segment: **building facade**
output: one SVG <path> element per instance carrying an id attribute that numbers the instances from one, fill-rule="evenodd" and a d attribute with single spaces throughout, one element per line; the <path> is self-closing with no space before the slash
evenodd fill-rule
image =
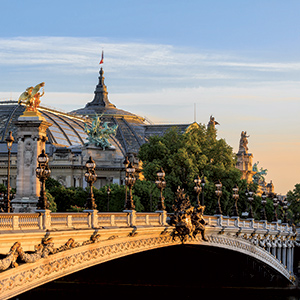
<path id="1" fill-rule="evenodd" d="M 170 127 L 175 127 L 184 132 L 197 123 L 175 125 L 171 124 L 159 125 L 151 124 L 142 117 L 118 108 L 109 101 L 107 88 L 104 82 L 104 70 L 100 68 L 98 81 L 94 93 L 94 98 L 83 107 L 68 113 L 62 112 L 57 109 L 51 109 L 41 105 L 38 109 L 44 119 L 52 125 L 47 130 L 46 152 L 49 157 L 49 166 L 51 170 L 51 177 L 57 180 L 66 187 L 86 187 L 88 183 L 84 181 L 85 163 L 91 155 L 96 164 L 97 182 L 93 185 L 98 188 L 111 183 L 123 184 L 125 176 L 123 163 L 126 155 L 134 165 L 137 171 L 141 173 L 141 164 L 137 157 L 139 149 L 152 135 L 163 135 Z M 25 106 L 15 101 L 0 101 L 0 183 L 7 184 L 7 149 L 5 140 L 11 130 L 13 136 L 17 138 L 17 128 L 16 123 L 25 110 Z M 89 144 L 85 130 L 86 126 L 91 127 L 93 116 L 101 116 L 101 122 L 107 122 L 110 126 L 117 125 L 116 136 L 111 135 L 109 139 L 111 147 L 105 149 Z M 17 160 L 18 142 L 16 138 L 11 151 L 11 187 L 16 188 L 17 172 Z"/>

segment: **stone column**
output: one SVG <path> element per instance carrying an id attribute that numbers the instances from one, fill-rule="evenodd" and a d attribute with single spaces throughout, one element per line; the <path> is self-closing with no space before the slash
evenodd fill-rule
<path id="1" fill-rule="evenodd" d="M 48 127 L 52 125 L 52 124 L 48 122 L 38 113 L 35 115 L 29 116 L 21 115 L 16 123 L 17 127 L 17 139 L 18 143 L 17 164 L 16 195 L 14 199 L 11 202 L 13 208 L 16 213 L 28 212 L 30 213 L 35 211 L 40 193 L 40 182 L 36 176 L 37 158 L 45 147 L 46 139 L 47 141 L 46 131 Z"/>
<path id="2" fill-rule="evenodd" d="M 291 242 L 288 242 L 287 249 L 287 267 L 288 271 L 292 271 L 292 247 L 290 243 Z"/>
<path id="3" fill-rule="evenodd" d="M 282 259 L 281 253 L 282 251 L 282 245 L 280 240 L 278 240 L 277 243 L 277 258 L 281 263 Z"/>
<path id="4" fill-rule="evenodd" d="M 286 249 L 287 249 L 286 241 L 284 241 L 282 245 L 282 264 L 285 266 L 287 266 L 287 253 Z"/>

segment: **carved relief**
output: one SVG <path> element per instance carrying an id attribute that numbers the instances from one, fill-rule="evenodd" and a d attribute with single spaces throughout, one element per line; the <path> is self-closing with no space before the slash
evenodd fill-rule
<path id="1" fill-rule="evenodd" d="M 169 245 L 179 243 L 173 239 L 171 235 L 161 234 L 156 237 L 147 237 L 138 239 L 130 237 L 128 240 L 118 241 L 117 237 L 110 237 L 106 241 L 112 240 L 112 244 L 95 244 L 91 248 L 82 246 L 99 242 L 99 234 L 94 233 L 87 242 L 86 241 L 81 244 L 77 243 L 71 238 L 62 246 L 58 248 L 54 247 L 52 239 L 48 236 L 46 236 L 33 254 L 27 253 L 23 254 L 20 248 L 20 243 L 16 243 L 11 249 L 7 257 L 0 262 L 0 266 L 10 264 L 16 261 L 16 255 L 23 255 L 22 259 L 30 262 L 37 261 L 32 267 L 19 272 L 12 273 L 8 276 L 2 276 L 0 280 L 0 297 L 7 298 L 17 295 L 23 285 L 35 287 L 42 283 L 52 280 L 64 274 L 68 274 L 76 271 L 79 265 L 80 269 L 89 267 L 89 266 L 122 256 Z M 222 247 L 248 254 L 271 266 L 280 272 L 288 279 L 294 281 L 293 277 L 278 260 L 267 251 L 251 243 L 250 238 L 260 239 L 260 236 L 251 236 L 246 240 L 241 237 L 239 238 L 216 234 L 207 236 L 207 240 L 206 245 L 211 246 Z M 203 243 L 203 240 L 197 235 L 192 241 L 192 243 Z M 40 258 L 49 256 L 53 258 L 50 260 L 38 260 Z M 59 252 L 65 252 L 65 256 L 54 256 Z M 68 250 L 74 248 L 79 248 L 76 252 L 68 252 Z M 13 292 L 14 287 L 17 291 L 14 295 Z"/>
<path id="2" fill-rule="evenodd" d="M 31 166 L 33 159 L 33 155 L 32 140 L 28 140 L 25 142 L 24 149 L 24 162 L 26 167 L 27 167 Z"/>
<path id="3" fill-rule="evenodd" d="M 37 261 L 42 258 L 48 257 L 49 254 L 53 254 L 77 247 L 94 243 L 99 242 L 100 234 L 93 234 L 88 241 L 83 242 L 81 245 L 71 238 L 63 245 L 57 248 L 54 247 L 53 239 L 47 236 L 43 238 L 41 244 L 37 245 L 33 253 L 28 253 L 24 252 L 21 246 L 21 243 L 17 242 L 14 243 L 6 257 L 0 261 L 0 271 L 4 271 L 10 267 L 16 267 L 19 265 L 16 261 L 18 258 L 22 261 L 26 263 L 33 263 Z"/>
<path id="4" fill-rule="evenodd" d="M 172 226 L 176 226 L 172 234 L 173 238 L 179 237 L 182 243 L 186 242 L 190 238 L 195 238 L 200 231 L 203 240 L 207 242 L 207 238 L 205 236 L 205 225 L 207 224 L 204 220 L 203 215 L 205 206 L 198 205 L 194 208 L 191 204 L 189 200 L 188 196 L 185 195 L 184 190 L 179 187 L 176 193 L 175 204 L 173 205 L 174 213 L 170 218 L 169 224 Z"/>

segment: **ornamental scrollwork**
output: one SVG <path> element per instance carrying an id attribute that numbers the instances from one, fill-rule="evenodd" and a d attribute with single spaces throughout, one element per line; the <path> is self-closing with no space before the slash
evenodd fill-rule
<path id="1" fill-rule="evenodd" d="M 58 248 L 54 247 L 53 238 L 47 236 L 43 238 L 40 244 L 35 247 L 35 251 L 32 253 L 28 253 L 24 252 L 20 242 L 15 242 L 6 256 L 6 257 L 0 260 L 0 271 L 4 271 L 10 267 L 18 267 L 17 259 L 25 263 L 33 263 L 41 259 L 41 258 L 45 258 L 52 254 L 68 250 L 73 248 L 82 246 L 94 243 L 99 242 L 100 234 L 93 234 L 88 241 L 84 241 L 81 245 L 72 238 L 69 238 L 67 242 Z"/>
<path id="2" fill-rule="evenodd" d="M 191 204 L 188 196 L 184 193 L 184 189 L 178 188 L 176 194 L 175 203 L 173 206 L 174 212 L 169 221 L 169 225 L 176 227 L 171 234 L 174 240 L 178 237 L 182 243 L 186 242 L 188 238 L 195 238 L 199 232 L 201 234 L 203 241 L 208 241 L 205 235 L 205 227 L 206 223 L 203 217 L 205 206 L 198 205 L 194 208 Z"/>

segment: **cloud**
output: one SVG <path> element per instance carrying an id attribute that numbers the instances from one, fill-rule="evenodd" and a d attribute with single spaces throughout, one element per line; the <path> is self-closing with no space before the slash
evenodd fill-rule
<path id="1" fill-rule="evenodd" d="M 245 58 L 224 53 L 215 53 L 211 51 L 179 47 L 163 44 L 153 44 L 138 42 L 112 42 L 102 38 L 43 37 L 18 37 L 16 38 L 0 38 L 0 67 L 13 70 L 24 67 L 28 73 L 43 70 L 56 75 L 62 74 L 72 76 L 80 74 L 95 74 L 102 49 L 105 53 L 105 70 L 113 74 L 115 80 L 122 78 L 124 83 L 123 87 L 129 86 L 130 88 L 141 85 L 141 73 L 144 80 L 149 80 L 152 89 L 156 85 L 159 90 L 163 86 L 170 87 L 175 84 L 181 87 L 191 87 L 211 84 L 215 86 L 222 84 L 232 85 L 241 82 L 255 81 L 261 74 L 270 73 L 264 80 L 273 80 L 276 72 L 300 72 L 300 62 L 268 62 Z"/>

